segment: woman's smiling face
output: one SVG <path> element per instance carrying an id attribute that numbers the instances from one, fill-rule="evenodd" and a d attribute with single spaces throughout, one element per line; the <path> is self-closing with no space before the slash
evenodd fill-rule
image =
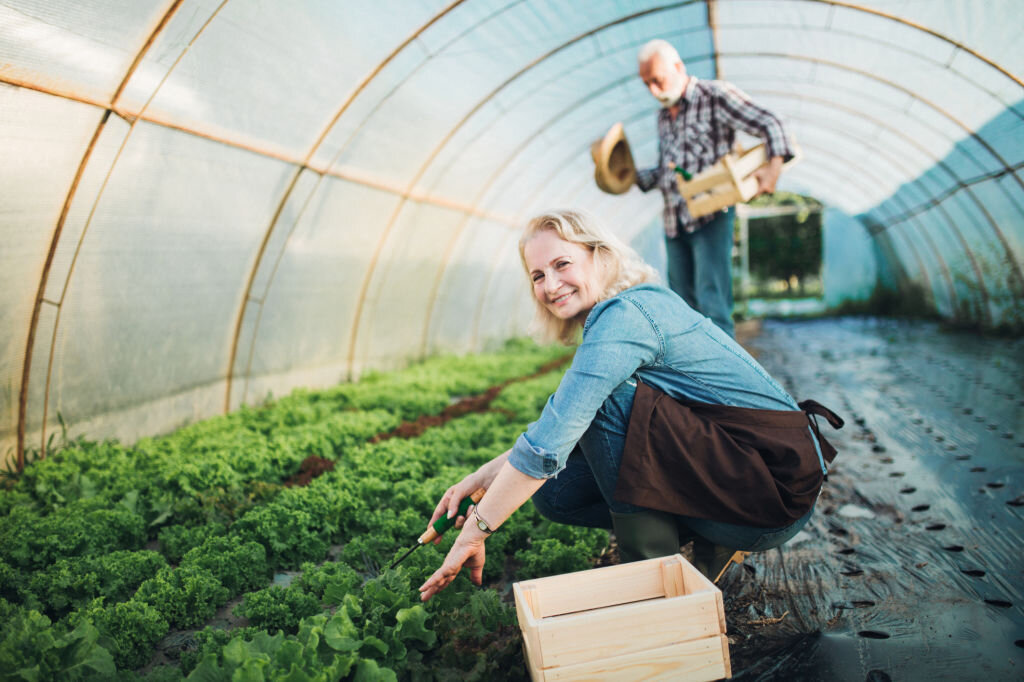
<path id="1" fill-rule="evenodd" d="M 561 319 L 571 319 L 588 313 L 597 302 L 604 287 L 592 251 L 583 245 L 562 240 L 553 230 L 543 230 L 535 235 L 525 244 L 523 252 L 529 276 L 533 283 L 534 295 L 552 314 Z"/>

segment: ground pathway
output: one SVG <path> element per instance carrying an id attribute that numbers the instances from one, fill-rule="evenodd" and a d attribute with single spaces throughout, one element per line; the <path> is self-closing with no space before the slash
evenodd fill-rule
<path id="1" fill-rule="evenodd" d="M 735 678 L 753 680 L 1024 680 L 1024 341 L 940 330 L 937 324 L 864 318 L 844 318 L 794 322 L 765 322 L 759 333 L 744 343 L 797 399 L 813 398 L 842 414 L 848 425 L 837 433 L 821 421 L 822 432 L 840 449 L 812 522 L 784 548 L 756 555 L 723 578 Z"/>

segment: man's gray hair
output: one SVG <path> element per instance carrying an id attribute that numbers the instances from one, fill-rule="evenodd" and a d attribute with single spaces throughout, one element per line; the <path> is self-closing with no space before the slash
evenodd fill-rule
<path id="1" fill-rule="evenodd" d="M 658 55 L 668 64 L 683 63 L 676 49 L 668 42 L 662 39 L 652 39 L 641 47 L 637 57 L 638 66 L 641 66 L 649 61 L 653 56 Z"/>

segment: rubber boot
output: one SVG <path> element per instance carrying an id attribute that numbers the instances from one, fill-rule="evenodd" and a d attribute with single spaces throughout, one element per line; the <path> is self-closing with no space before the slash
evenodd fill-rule
<path id="1" fill-rule="evenodd" d="M 675 517 L 670 514 L 649 510 L 633 513 L 623 514 L 612 512 L 613 529 L 617 540 L 621 563 L 666 556 L 678 553 L 680 549 L 679 532 Z"/>
<path id="2" fill-rule="evenodd" d="M 710 580 L 714 582 L 722 572 L 734 554 L 735 550 L 719 545 L 714 544 L 704 538 L 698 537 L 694 540 L 693 549 L 694 559 L 693 563 L 694 567 Z"/>

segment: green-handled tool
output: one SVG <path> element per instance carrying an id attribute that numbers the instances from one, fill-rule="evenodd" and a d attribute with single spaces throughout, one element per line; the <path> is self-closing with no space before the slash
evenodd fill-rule
<path id="1" fill-rule="evenodd" d="M 478 503 L 485 493 L 485 488 L 479 488 L 469 496 L 463 499 L 460 504 L 456 515 L 450 518 L 444 515 L 439 518 L 418 538 L 417 543 L 391 565 L 389 568 L 393 569 L 419 547 L 432 541 L 454 526 L 456 519 L 460 516 L 465 516 L 470 506 Z"/>

